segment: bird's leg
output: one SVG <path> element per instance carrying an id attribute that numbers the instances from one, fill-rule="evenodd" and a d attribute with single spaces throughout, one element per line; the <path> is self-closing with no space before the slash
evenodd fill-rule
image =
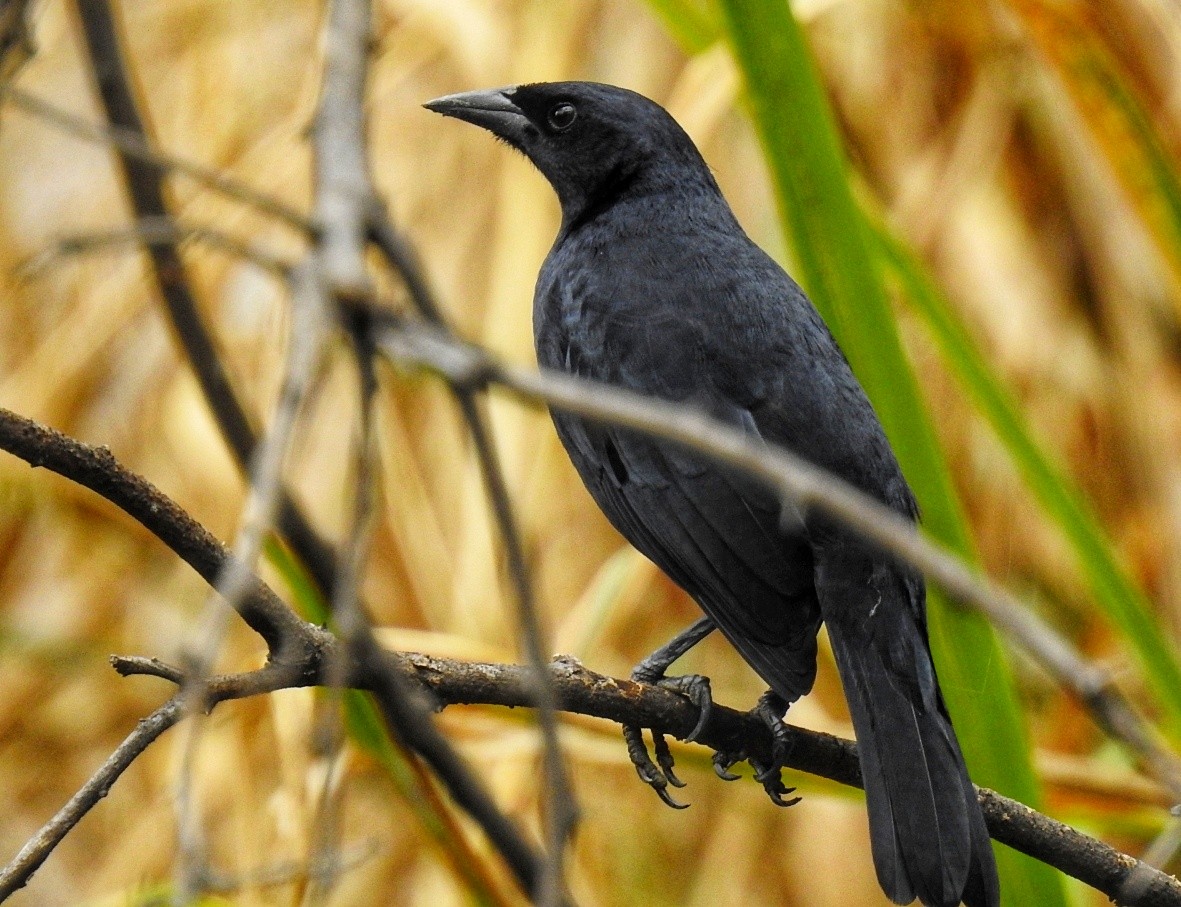
<path id="1" fill-rule="evenodd" d="M 772 750 L 770 763 L 765 764 L 753 759 L 749 760 L 755 771 L 755 779 L 760 782 L 773 802 L 779 806 L 792 806 L 800 801 L 801 797 L 783 798 L 796 790 L 784 785 L 781 778 L 782 767 L 790 752 L 790 732 L 783 720 L 789 704 L 773 691 L 769 690 L 760 697 L 752 712 L 770 729 L 772 737 Z"/>
<path id="2" fill-rule="evenodd" d="M 702 618 L 665 645 L 641 661 L 631 673 L 632 681 L 657 685 L 682 694 L 698 706 L 699 718 L 695 728 L 683 739 L 694 741 L 707 724 L 712 711 L 713 701 L 708 678 L 697 674 L 666 678 L 665 673 L 669 666 L 716 628 L 710 618 Z M 684 808 L 687 804 L 678 803 L 668 792 L 668 786 L 683 787 L 684 783 L 674 774 L 674 760 L 664 736 L 656 731 L 652 732 L 656 764 L 651 758 L 643 741 L 641 726 L 624 724 L 623 733 L 629 756 L 641 779 L 655 790 L 664 803 L 674 808 Z"/>
<path id="3" fill-rule="evenodd" d="M 652 684 L 680 693 L 690 699 L 699 709 L 699 719 L 693 730 L 683 739 L 693 743 L 709 721 L 713 704 L 709 678 L 694 674 L 666 678 L 665 672 L 672 664 L 715 629 L 715 625 L 709 617 L 703 617 L 662 647 L 641 661 L 631 672 L 631 679 L 637 682 Z"/>

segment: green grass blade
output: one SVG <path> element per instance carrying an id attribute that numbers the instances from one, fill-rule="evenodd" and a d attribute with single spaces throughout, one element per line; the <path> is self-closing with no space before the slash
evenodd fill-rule
<path id="1" fill-rule="evenodd" d="M 837 132 L 799 27 L 784 0 L 722 0 L 724 27 L 743 77 L 753 119 L 771 171 L 782 221 L 799 263 L 799 278 L 829 324 L 874 403 L 923 508 L 925 530 L 963 556 L 972 557 L 971 542 L 949 474 L 900 340 L 867 226 L 852 197 Z M 931 637 L 946 698 L 975 779 L 1034 805 L 1041 800 L 1013 684 L 993 631 L 983 619 L 949 607 L 937 593 L 930 600 Z M 998 851 L 1006 904 L 1065 905 L 1067 899 L 1060 877 L 1044 865 L 1004 849 Z"/>
<path id="2" fill-rule="evenodd" d="M 690 54 L 697 54 L 706 49 L 722 36 L 715 6 L 698 0 L 648 0 L 648 5 L 659 18 L 670 35 Z"/>
<path id="3" fill-rule="evenodd" d="M 928 328 L 948 364 L 1010 454 L 1031 491 L 1068 540 L 1100 608 L 1121 631 L 1138 656 L 1144 674 L 1164 714 L 1172 738 L 1176 740 L 1181 729 L 1181 672 L 1175 647 L 1154 618 L 1151 603 L 1121 565 L 1111 543 L 1084 500 L 1067 477 L 1055 467 L 1030 434 L 1015 402 L 994 374 L 944 296 L 908 250 L 882 227 L 874 231 L 884 260 L 900 282 L 906 297 Z"/>

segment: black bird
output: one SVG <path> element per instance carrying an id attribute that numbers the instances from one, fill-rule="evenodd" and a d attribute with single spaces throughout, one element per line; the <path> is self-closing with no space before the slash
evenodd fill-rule
<path id="1" fill-rule="evenodd" d="M 427 103 L 428 109 L 484 127 L 528 157 L 555 188 L 561 205 L 562 225 L 538 278 L 534 303 L 535 343 L 541 365 L 700 408 L 769 444 L 782 445 L 856 486 L 910 519 L 917 519 L 917 506 L 879 422 L 833 337 L 799 286 L 742 231 L 692 140 L 662 107 L 634 92 L 596 83 L 564 82 L 456 94 Z M 923 577 L 826 518 L 784 518 L 777 496 L 754 481 L 673 445 L 555 411 L 557 433 L 592 496 L 616 528 L 696 600 L 707 616 L 643 664 L 638 676 L 659 681 L 668 665 L 716 626 L 771 688 L 758 710 L 775 729 L 787 705 L 811 689 L 816 671 L 816 632 L 825 622 L 857 735 L 877 877 L 889 899 L 903 905 L 917 898 L 928 907 L 997 907 L 1000 891 L 988 833 L 937 683 L 927 637 Z M 662 739 L 657 738 L 658 770 L 632 728 L 628 746 L 643 776 L 670 803 L 665 783 L 679 785 Z M 702 723 L 708 718 L 708 687 L 703 678 L 666 678 L 702 704 Z M 772 797 L 782 802 L 777 766 L 756 766 Z M 719 755 L 719 775 L 735 759 Z"/>

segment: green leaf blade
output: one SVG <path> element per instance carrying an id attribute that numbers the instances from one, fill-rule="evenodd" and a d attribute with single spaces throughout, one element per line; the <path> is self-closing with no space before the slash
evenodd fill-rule
<path id="1" fill-rule="evenodd" d="M 867 226 L 853 198 L 836 129 L 802 34 L 784 0 L 722 0 L 724 27 L 745 82 L 752 117 L 770 168 L 784 229 L 797 256 L 800 279 L 837 338 L 870 397 L 922 506 L 925 530 L 963 556 L 973 558 L 969 533 L 936 437 L 901 342 Z M 1012 679 L 992 629 L 982 618 L 948 606 L 935 592 L 929 602 L 931 639 L 946 699 L 975 780 L 1036 806 L 1041 800 Z M 998 852 L 1006 904 L 1066 905 L 1067 901 L 1061 878 L 1046 866 L 1002 848 Z"/>

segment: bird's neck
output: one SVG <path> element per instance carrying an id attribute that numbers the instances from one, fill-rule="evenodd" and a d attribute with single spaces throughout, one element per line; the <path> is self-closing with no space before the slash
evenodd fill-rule
<path id="1" fill-rule="evenodd" d="M 574 198 L 561 199 L 563 216 L 558 241 L 605 221 L 617 226 L 629 223 L 651 226 L 654 218 L 667 224 L 669 217 L 687 218 L 689 222 L 716 221 L 732 224 L 735 219 L 712 177 L 678 179 L 676 174 L 653 174 L 619 172 L 604 180 L 594 192 Z"/>

